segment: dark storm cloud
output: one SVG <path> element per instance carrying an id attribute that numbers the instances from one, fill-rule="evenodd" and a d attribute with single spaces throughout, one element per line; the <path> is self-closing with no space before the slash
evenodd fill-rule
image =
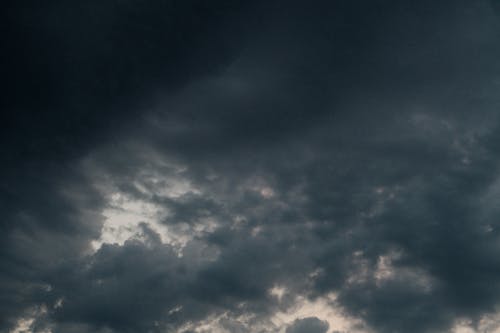
<path id="1" fill-rule="evenodd" d="M 56 294 L 60 293 L 64 300 L 63 307 L 55 310 L 54 317 L 62 322 L 80 322 L 89 324 L 95 327 L 110 327 L 118 332 L 161 331 L 169 328 L 169 323 L 187 319 L 191 320 L 207 313 L 207 306 L 189 297 L 189 285 L 193 278 L 193 273 L 199 266 L 204 264 L 205 249 L 187 249 L 184 257 L 180 260 L 171 247 L 161 245 L 157 234 L 143 226 L 144 242 L 129 240 L 122 246 L 104 245 L 85 266 L 90 267 L 80 272 L 71 271 L 73 275 L 67 276 L 61 281 L 55 281 L 54 285 L 62 287 L 54 290 Z M 180 306 L 184 308 L 180 314 L 168 312 Z M 163 319 L 158 325 L 158 318 Z M 83 262 L 79 267 L 85 267 Z"/>
<path id="2" fill-rule="evenodd" d="M 7 130 L 2 132 L 5 149 L 15 146 L 10 155 L 27 154 L 54 159 L 72 154 L 78 156 L 82 149 L 92 147 L 95 142 L 116 134 L 116 130 L 139 108 L 139 97 L 161 87 L 175 88 L 198 75 L 214 72 L 234 56 L 235 48 L 244 38 L 244 27 L 240 28 L 239 19 L 244 19 L 245 6 L 239 6 L 223 1 L 210 7 L 200 1 L 158 1 L 145 5 L 135 1 L 85 2 L 70 4 L 57 1 L 48 1 L 43 3 L 7 4 L 6 12 L 11 33 L 5 41 L 6 45 L 5 81 L 6 85 L 3 119 Z M 224 28 L 224 24 L 231 24 L 231 31 Z"/>
<path id="3" fill-rule="evenodd" d="M 300 320 L 296 320 L 291 326 L 286 329 L 286 333 L 303 333 L 307 332 L 314 333 L 326 333 L 329 326 L 327 322 L 322 321 L 315 317 L 311 317 L 309 318 L 305 318 Z"/>
<path id="4" fill-rule="evenodd" d="M 27 308 L 44 298 L 48 287 L 46 280 L 50 270 L 67 260 L 80 256 L 88 250 L 88 240 L 99 235 L 101 217 L 98 212 L 102 206 L 99 194 L 92 189 L 82 175 L 68 167 L 58 165 L 58 173 L 64 172 L 64 176 L 57 176 L 51 172 L 50 167 L 41 163 L 31 163 L 20 168 L 16 173 L 5 170 L 2 187 L 2 235 L 1 268 L 2 276 L 0 285 L 2 302 L 0 308 L 2 329 Z"/>
<path id="5" fill-rule="evenodd" d="M 222 2 L 214 6 L 207 6 L 201 2 L 159 1 L 145 6 L 133 1 L 64 3 L 59 1 L 6 3 L 5 10 L 8 35 L 3 40 L 5 51 L 2 56 L 4 88 L 2 103 L 2 132 L 1 136 L 2 158 L 2 294 L 1 328 L 6 328 L 33 300 L 33 294 L 46 279 L 45 267 L 83 253 L 89 240 L 98 236 L 102 218 L 97 213 L 104 207 L 101 199 L 75 165 L 75 159 L 79 159 L 101 142 L 115 138 L 127 125 L 127 120 L 136 113 L 141 95 L 159 87 L 175 88 L 197 75 L 213 72 L 233 56 L 234 48 L 244 37 L 244 33 L 236 33 L 245 7 Z M 232 31 L 221 28 L 231 20 Z"/>
<path id="6" fill-rule="evenodd" d="M 295 307 L 299 294 L 312 302 L 335 293 L 335 303 L 346 315 L 362 321 L 375 332 L 448 332 L 458 318 L 476 322 L 499 307 L 500 249 L 498 245 L 498 131 L 499 23 L 495 2 L 401 1 L 258 2 L 241 5 L 223 1 L 208 5 L 200 1 L 126 1 L 67 3 L 54 1 L 34 4 L 10 4 L 6 10 L 10 32 L 7 43 L 2 146 L 2 199 L 0 293 L 0 331 L 10 331 L 19 318 L 35 318 L 30 330 L 61 332 L 192 332 L 204 322 L 234 332 L 326 332 L 330 325 L 319 315 L 279 325 L 269 321 L 275 313 Z M 161 234 L 145 221 L 125 244 L 105 244 L 94 252 L 90 242 L 99 238 L 112 193 L 153 205 L 166 212 L 157 222 L 184 244 L 162 242 Z M 284 287 L 281 297 L 271 295 L 271 288 Z"/>

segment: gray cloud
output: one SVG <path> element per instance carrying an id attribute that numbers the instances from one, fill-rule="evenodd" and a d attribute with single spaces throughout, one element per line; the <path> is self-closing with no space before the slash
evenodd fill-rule
<path id="1" fill-rule="evenodd" d="M 300 1 L 208 5 L 198 2 L 157 1 L 147 5 L 127 1 L 118 3 L 75 5 L 52 3 L 9 6 L 9 23 L 13 28 L 6 81 L 12 81 L 7 99 L 1 175 L 0 332 L 7 332 L 25 321 L 29 331 L 74 332 L 326 332 L 330 330 L 361 332 L 448 332 L 463 319 L 480 333 L 486 319 L 497 313 L 499 296 L 498 197 L 499 192 L 498 165 L 498 18 L 490 1 L 466 2 L 319 2 L 308 5 Z M 320 313 L 299 315 L 300 306 L 320 300 L 347 322 L 342 324 Z"/>
<path id="2" fill-rule="evenodd" d="M 326 333 L 329 327 L 328 323 L 320 320 L 315 317 L 308 317 L 310 318 L 299 319 L 295 320 L 291 326 L 286 329 L 286 333 L 304 333 L 308 332 L 313 333 Z"/>

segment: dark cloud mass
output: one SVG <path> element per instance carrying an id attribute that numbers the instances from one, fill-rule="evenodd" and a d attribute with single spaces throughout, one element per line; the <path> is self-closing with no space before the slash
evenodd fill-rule
<path id="1" fill-rule="evenodd" d="M 162 332 L 195 333 L 438 333 L 493 333 L 500 330 L 500 117 L 500 17 L 498 1 L 395 1 L 241 1 L 114 0 L 108 1 L 8 1 L 4 4 L 2 68 L 3 85 L 0 175 L 0 332 L 75 333 Z"/>
<path id="2" fill-rule="evenodd" d="M 328 330 L 328 326 L 329 326 L 327 322 L 322 321 L 315 317 L 310 317 L 303 319 L 299 320 L 295 320 L 291 326 L 287 328 L 286 333 L 324 333 Z"/>

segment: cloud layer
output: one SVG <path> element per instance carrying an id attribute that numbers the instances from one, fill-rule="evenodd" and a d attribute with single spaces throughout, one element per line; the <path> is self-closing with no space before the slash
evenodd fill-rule
<path id="1" fill-rule="evenodd" d="M 152 1 L 124 1 L 70 3 L 51 1 L 6 5 L 5 95 L 1 137 L 0 332 L 78 333 L 99 332 L 331 333 L 336 332 L 496 332 L 499 328 L 500 270 L 499 211 L 500 179 L 498 169 L 500 48 L 498 3 L 486 1 L 314 1 L 258 1 L 254 2 Z"/>

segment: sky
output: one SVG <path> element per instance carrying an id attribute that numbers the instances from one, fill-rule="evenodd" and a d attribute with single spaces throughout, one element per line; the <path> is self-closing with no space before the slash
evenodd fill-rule
<path id="1" fill-rule="evenodd" d="M 2 79 L 0 153 L 0 333 L 500 333 L 500 2 L 496 0 L 309 0 L 204 1 L 200 0 L 140 0 L 26 1 L 3 2 Z"/>

